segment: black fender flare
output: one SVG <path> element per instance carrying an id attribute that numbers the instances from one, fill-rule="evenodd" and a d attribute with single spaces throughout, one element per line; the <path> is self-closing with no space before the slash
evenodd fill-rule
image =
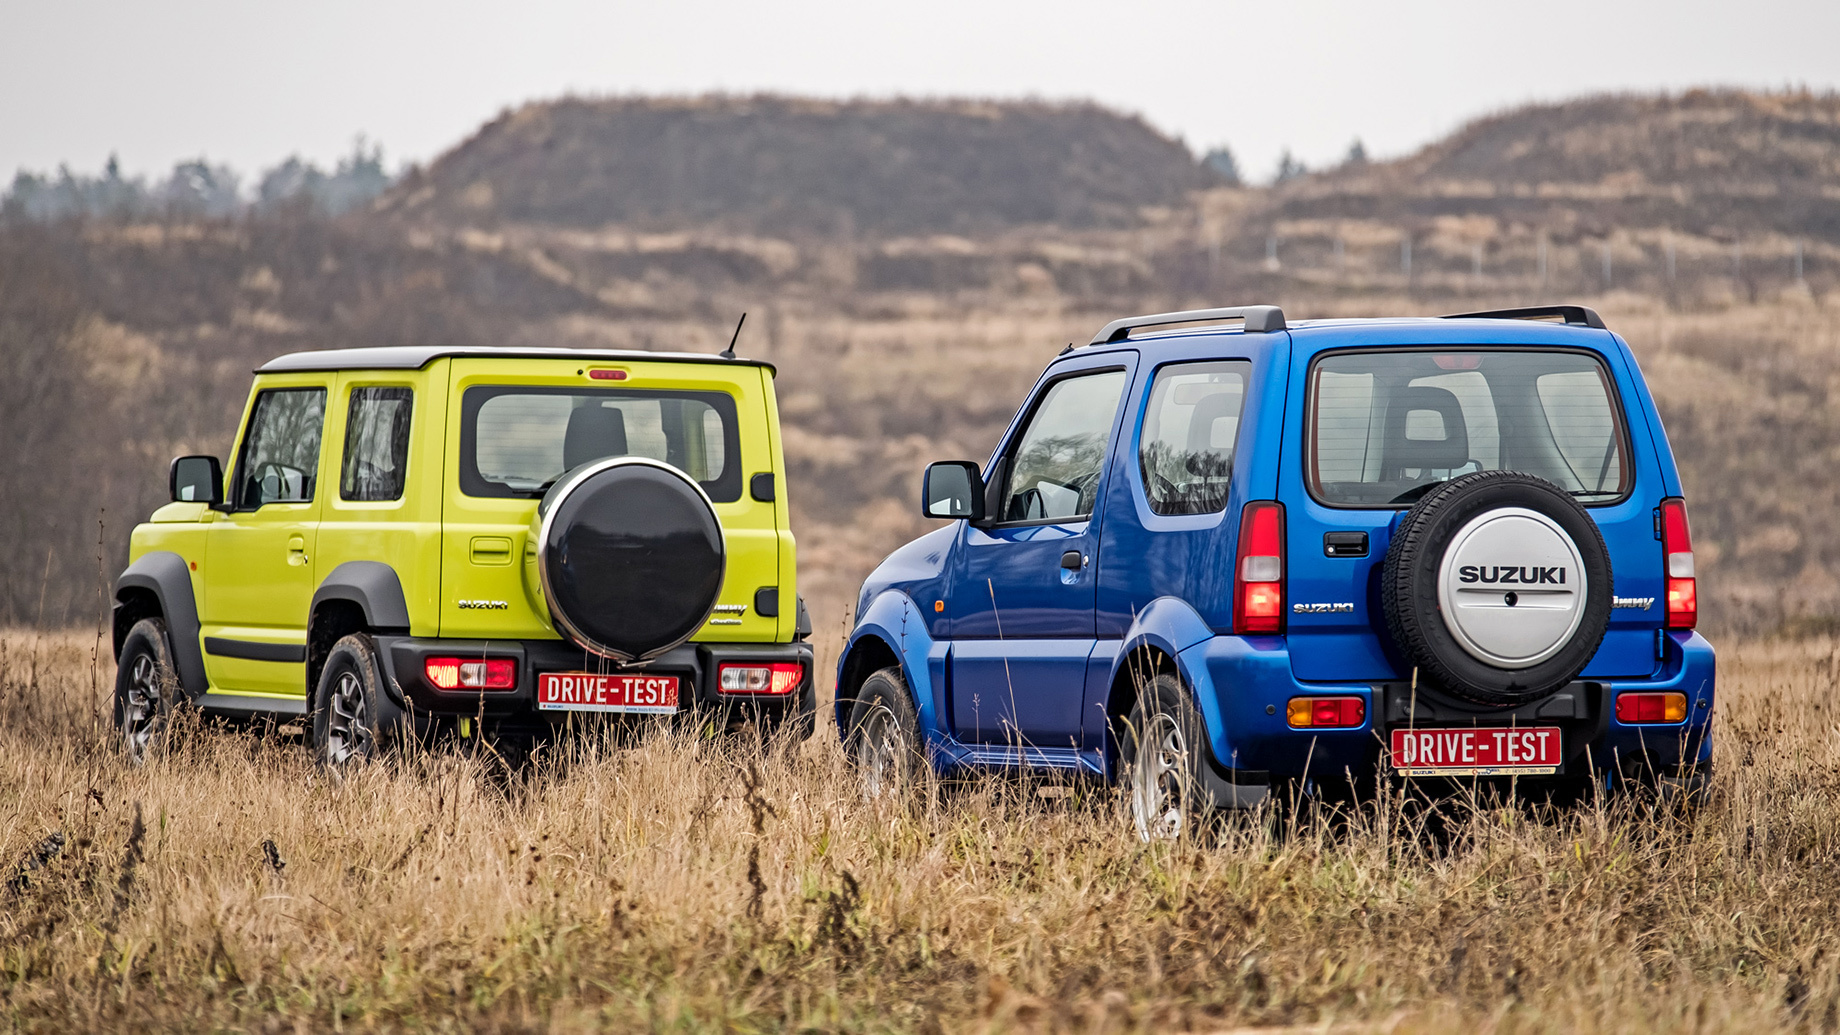
<path id="1" fill-rule="evenodd" d="M 170 551 L 152 551 L 135 561 L 117 579 L 114 590 L 116 618 L 113 640 L 117 655 L 128 630 L 122 626 L 122 609 L 134 591 L 149 591 L 157 602 L 160 616 L 166 623 L 177 677 L 187 693 L 194 697 L 204 693 L 208 685 L 204 667 L 199 621 L 188 562 L 178 554 Z"/>
<path id="2" fill-rule="evenodd" d="M 349 601 L 358 605 L 364 615 L 366 626 L 375 633 L 409 632 L 410 619 L 400 578 L 392 566 L 376 561 L 348 561 L 339 565 L 323 580 L 312 598 L 309 615 L 317 612 L 322 603 L 333 600 Z"/>

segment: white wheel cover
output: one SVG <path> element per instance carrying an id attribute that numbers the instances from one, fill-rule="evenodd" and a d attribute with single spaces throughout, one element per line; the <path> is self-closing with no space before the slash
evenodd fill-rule
<path id="1" fill-rule="evenodd" d="M 1528 508 L 1510 507 L 1488 511 L 1470 521 L 1451 539 L 1438 572 L 1439 601 L 1445 626 L 1462 648 L 1479 661 L 1503 669 L 1525 669 L 1550 659 L 1569 643 L 1583 621 L 1588 589 L 1583 559 L 1571 537 L 1552 519 Z"/>

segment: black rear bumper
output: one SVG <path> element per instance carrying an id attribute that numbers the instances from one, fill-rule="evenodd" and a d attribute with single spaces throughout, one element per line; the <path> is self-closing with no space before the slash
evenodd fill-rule
<path id="1" fill-rule="evenodd" d="M 389 688 L 399 705 L 429 715 L 476 716 L 560 722 L 574 712 L 537 710 L 535 699 L 536 678 L 542 673 L 639 671 L 681 678 L 680 709 L 687 711 L 753 712 L 763 719 L 780 718 L 809 708 L 813 697 L 813 651 L 809 642 L 684 644 L 641 666 L 621 667 L 562 640 L 495 641 L 378 636 L 374 639 Z M 517 662 L 517 686 L 509 691 L 442 690 L 426 678 L 425 659 L 438 656 L 515 658 Z M 721 693 L 716 684 L 717 665 L 724 661 L 797 662 L 802 666 L 803 678 L 791 692 L 778 695 Z"/>

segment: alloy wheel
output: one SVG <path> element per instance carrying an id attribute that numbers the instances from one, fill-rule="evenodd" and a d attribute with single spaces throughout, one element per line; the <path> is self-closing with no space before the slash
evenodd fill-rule
<path id="1" fill-rule="evenodd" d="M 363 757 L 369 753 L 373 738 L 368 719 L 363 684 L 357 673 L 348 670 L 340 673 L 331 688 L 326 739 L 326 761 L 336 767 L 355 757 Z"/>
<path id="2" fill-rule="evenodd" d="M 894 713 L 886 705 L 878 704 L 860 722 L 857 734 L 856 759 L 861 776 L 864 793 L 867 797 L 876 798 L 893 791 L 899 774 L 902 755 L 908 748 Z"/>
<path id="3" fill-rule="evenodd" d="M 1130 800 L 1133 823 L 1139 839 L 1146 842 L 1177 840 L 1185 830 L 1185 804 L 1187 800 L 1188 747 L 1182 731 L 1172 715 L 1159 711 L 1151 716 L 1143 728 L 1140 749 L 1131 773 Z"/>
<path id="4" fill-rule="evenodd" d="M 144 652 L 137 655 L 132 663 L 122 709 L 121 730 L 125 745 L 131 758 L 137 761 L 143 759 L 160 726 L 162 690 L 159 667 L 153 655 Z"/>

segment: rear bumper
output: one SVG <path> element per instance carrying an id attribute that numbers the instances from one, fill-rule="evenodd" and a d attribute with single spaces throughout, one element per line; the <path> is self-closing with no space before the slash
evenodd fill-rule
<path id="1" fill-rule="evenodd" d="M 809 707 L 813 685 L 813 655 L 810 643 L 757 643 L 685 644 L 642 666 L 626 670 L 561 640 L 493 641 L 380 636 L 375 641 L 390 689 L 400 705 L 425 714 L 524 719 L 559 723 L 574 712 L 538 710 L 535 704 L 536 679 L 541 673 L 637 671 L 681 678 L 680 709 L 750 711 L 770 720 Z M 425 677 L 425 659 L 444 655 L 466 657 L 511 657 L 517 661 L 517 687 L 508 691 L 453 691 L 440 689 Z M 716 684 L 717 666 L 723 661 L 796 662 L 802 666 L 803 678 L 790 692 L 777 695 L 721 693 Z"/>
<path id="2" fill-rule="evenodd" d="M 1294 677 L 1286 641 L 1281 637 L 1214 636 L 1182 652 L 1180 663 L 1207 722 L 1210 742 L 1219 763 L 1234 770 L 1267 771 L 1272 777 L 1338 781 L 1371 777 L 1381 770 L 1392 728 L 1438 728 L 1470 726 L 1557 726 L 1564 732 L 1562 777 L 1609 769 L 1627 773 L 1639 768 L 1666 778 L 1703 770 L 1711 761 L 1710 724 L 1716 685 L 1716 659 L 1712 646 L 1696 632 L 1668 632 L 1656 674 L 1645 679 L 1577 682 L 1534 704 L 1511 710 L 1474 709 L 1425 691 L 1413 698 L 1408 685 L 1303 683 Z M 1314 695 L 1359 696 L 1366 704 L 1366 721 L 1359 727 L 1332 730 L 1292 729 L 1285 719 L 1290 698 Z M 1614 717 L 1615 696 L 1630 691 L 1678 691 L 1688 696 L 1688 720 L 1673 724 L 1623 724 Z"/>

